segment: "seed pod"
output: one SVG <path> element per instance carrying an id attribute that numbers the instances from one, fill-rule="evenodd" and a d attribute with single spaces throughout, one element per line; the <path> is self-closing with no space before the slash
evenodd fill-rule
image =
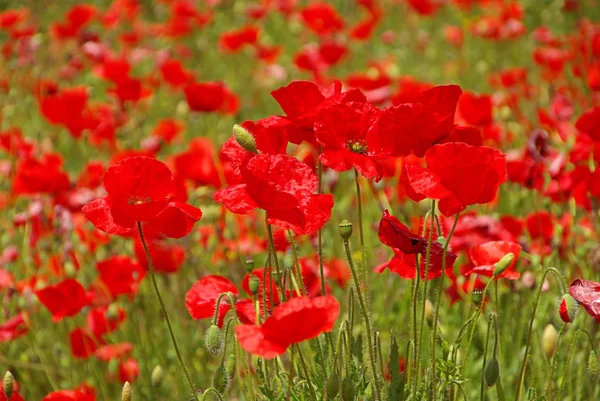
<path id="1" fill-rule="evenodd" d="M 560 305 L 559 312 L 561 319 L 566 323 L 571 323 L 575 318 L 579 310 L 579 305 L 575 299 L 571 295 L 567 293 L 562 297 Z"/>
<path id="2" fill-rule="evenodd" d="M 339 391 L 340 383 L 340 379 L 339 375 L 337 371 L 335 371 L 331 373 L 331 374 L 327 379 L 326 384 L 326 388 L 325 388 L 328 400 L 329 399 L 334 399 L 337 395 Z"/>
<path id="3" fill-rule="evenodd" d="M 227 389 L 229 385 L 230 379 L 229 375 L 227 371 L 223 365 L 220 365 L 215 372 L 213 379 L 213 386 L 219 393 L 223 394 Z"/>
<path id="4" fill-rule="evenodd" d="M 152 386 L 157 387 L 161 384 L 163 377 L 164 376 L 163 371 L 160 365 L 156 365 L 158 366 L 155 366 L 151 374 L 151 380 Z"/>
<path id="5" fill-rule="evenodd" d="M 251 274 L 248 282 L 250 291 L 254 297 L 255 296 L 256 296 L 260 286 L 260 282 L 259 278 Z"/>
<path id="6" fill-rule="evenodd" d="M 497 359 L 494 357 L 488 361 L 485 367 L 484 374 L 485 383 L 490 387 L 494 386 L 497 381 L 499 377 L 499 365 Z"/>
<path id="7" fill-rule="evenodd" d="M 543 332 L 542 341 L 542 346 L 545 354 L 549 359 L 553 356 L 556 351 L 558 343 L 558 334 L 556 328 L 552 324 L 548 324 L 545 328 Z"/>
<path id="8" fill-rule="evenodd" d="M 206 330 L 205 341 L 205 346 L 209 353 L 215 356 L 221 352 L 223 345 L 223 335 L 221 329 L 217 325 L 213 324 Z"/>
<path id="9" fill-rule="evenodd" d="M 472 300 L 475 305 L 475 306 L 479 306 L 483 300 L 483 291 L 481 290 L 473 290 L 471 294 L 471 296 Z"/>
<path id="10" fill-rule="evenodd" d="M 347 220 L 343 220 L 338 226 L 340 235 L 345 241 L 349 240 L 352 235 L 353 231 L 353 227 L 352 223 Z"/>
<path id="11" fill-rule="evenodd" d="M 14 386 L 14 378 L 11 372 L 9 371 L 8 370 L 5 374 L 3 382 L 3 389 L 7 399 L 11 399 L 10 398 L 13 392 Z"/>
<path id="12" fill-rule="evenodd" d="M 355 397 L 355 388 L 353 380 L 349 377 L 345 377 L 342 382 L 342 401 L 354 401 Z"/>
<path id="13" fill-rule="evenodd" d="M 495 265 L 495 269 L 493 273 L 493 277 L 498 277 L 510 267 L 514 260 L 515 256 L 512 252 L 509 252 L 500 259 Z"/>
<path id="14" fill-rule="evenodd" d="M 250 152 L 257 154 L 258 152 L 256 145 L 256 142 L 253 136 L 246 129 L 236 123 L 233 128 L 233 134 L 236 141 L 242 148 Z"/>
<path id="15" fill-rule="evenodd" d="M 129 383 L 130 382 L 125 382 L 125 383 L 122 390 L 121 401 L 131 401 L 132 397 L 131 391 L 131 387 Z"/>
<path id="16" fill-rule="evenodd" d="M 593 380 L 597 380 L 600 376 L 600 360 L 596 352 L 595 351 L 591 351 L 588 358 L 587 367 L 589 373 Z"/>

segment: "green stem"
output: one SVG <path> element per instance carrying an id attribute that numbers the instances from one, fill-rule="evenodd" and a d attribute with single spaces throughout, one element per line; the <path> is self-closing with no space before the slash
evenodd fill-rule
<path id="1" fill-rule="evenodd" d="M 286 301 L 285 290 L 282 286 L 282 282 L 281 279 L 282 277 L 276 252 L 274 244 L 272 229 L 271 225 L 268 222 L 268 218 L 265 213 L 265 223 L 267 228 L 269 248 L 269 256 L 275 263 L 277 278 L 278 286 L 281 291 L 281 298 L 284 302 Z"/>
<path id="2" fill-rule="evenodd" d="M 344 240 L 344 245 L 348 261 L 356 288 L 361 312 L 364 321 L 365 321 L 368 351 L 370 360 L 371 370 L 375 397 L 375 401 L 380 401 L 381 397 L 377 375 L 377 371 L 374 353 L 372 332 L 370 318 L 367 311 L 359 280 L 353 261 L 348 240 Z"/>
<path id="3" fill-rule="evenodd" d="M 361 272 L 363 283 L 363 287 L 367 292 L 367 283 L 366 260 L 366 254 L 364 236 L 363 224 L 361 191 L 360 187 L 358 171 L 355 168 L 355 182 L 357 198 L 358 206 L 358 214 L 359 230 L 361 250 Z"/>
<path id="4" fill-rule="evenodd" d="M 192 396 L 196 397 L 196 387 L 188 370 L 184 362 L 176 339 L 174 333 L 169 316 L 156 280 L 155 272 L 150 253 L 145 240 L 142 229 L 141 222 L 137 222 L 137 226 L 141 241 L 147 258 L 148 266 L 148 270 L 150 271 L 151 279 L 155 293 L 157 297 L 168 327 L 169 334 L 181 368 L 188 383 Z"/>
<path id="5" fill-rule="evenodd" d="M 576 330 L 576 332 L 571 343 L 569 352 L 565 366 L 562 382 L 557 394 L 557 398 L 559 399 L 561 393 L 566 382 L 569 369 L 570 362 L 574 349 L 575 343 L 577 339 L 579 334 L 583 333 L 587 335 L 590 344 L 593 352 L 595 352 L 594 342 L 591 336 L 587 331 L 583 329 Z"/>
<path id="6" fill-rule="evenodd" d="M 486 334 L 486 338 L 485 342 L 483 358 L 481 381 L 480 390 L 480 396 L 479 400 L 484 401 L 485 379 L 485 369 L 487 362 L 487 357 L 489 345 L 489 341 L 491 329 L 492 320 L 492 316 L 490 315 L 488 322 Z"/>
<path id="7" fill-rule="evenodd" d="M 325 280 L 323 261 L 322 238 L 322 226 L 318 231 L 318 253 L 319 267 L 321 283 L 321 295 L 326 295 Z M 318 174 L 318 194 L 322 194 L 322 171 L 323 167 L 320 159 L 321 149 L 321 145 L 319 145 L 319 151 Z"/>
<path id="8" fill-rule="evenodd" d="M 298 344 L 294 345 L 297 349 L 298 353 L 307 383 L 308 383 L 309 390 L 313 401 L 317 401 L 317 399 L 311 379 L 309 375 L 306 362 L 301 349 L 299 345 Z"/>
<path id="9" fill-rule="evenodd" d="M 546 394 L 546 400 L 551 401 L 552 399 L 552 387 L 554 375 L 556 368 L 557 361 L 560 350 L 560 342 L 565 331 L 568 323 L 564 323 L 561 328 L 558 335 L 557 348 L 556 346 L 557 351 L 552 358 L 550 372 L 547 385 Z"/>
<path id="10" fill-rule="evenodd" d="M 223 399 L 221 395 L 215 388 L 211 387 L 207 389 L 206 389 L 202 395 L 201 400 L 202 401 L 204 401 L 207 394 L 210 393 L 214 394 L 219 401 L 223 401 Z"/>

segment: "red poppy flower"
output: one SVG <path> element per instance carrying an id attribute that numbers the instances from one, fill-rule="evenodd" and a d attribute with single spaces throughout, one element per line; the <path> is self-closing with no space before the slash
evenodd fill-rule
<path id="1" fill-rule="evenodd" d="M 408 194 L 411 199 L 419 201 L 425 198 L 440 200 L 438 209 L 446 216 L 450 216 L 465 209 L 467 205 L 488 203 L 495 198 L 498 188 L 506 179 L 506 156 L 500 151 L 492 148 L 481 146 L 477 147 L 461 143 L 448 143 L 433 146 L 426 154 L 427 170 L 415 164 L 405 166 L 407 176 Z"/>
<path id="2" fill-rule="evenodd" d="M 103 284 L 113 298 L 115 298 L 120 295 L 133 295 L 137 293 L 139 285 L 145 276 L 145 272 L 140 265 L 127 256 L 115 256 L 97 263 L 96 267 L 99 273 L 99 279 Z"/>
<path id="3" fill-rule="evenodd" d="M 250 277 L 253 276 L 257 278 L 259 283 L 257 291 L 257 297 L 260 302 L 261 310 L 267 305 L 270 305 L 272 297 L 272 301 L 273 305 L 279 305 L 281 301 L 279 295 L 279 288 L 272 278 L 273 269 L 267 269 L 266 276 L 266 288 L 263 289 L 264 285 L 263 281 L 264 271 L 264 267 L 254 269 L 243 277 L 242 284 L 242 288 L 249 296 L 253 296 L 249 285 Z M 266 296 L 263 300 L 263 290 L 264 290 Z"/>
<path id="4" fill-rule="evenodd" d="M 509 253 L 513 253 L 515 258 L 508 268 L 496 278 L 505 278 L 509 280 L 514 280 L 520 278 L 520 273 L 513 271 L 521 250 L 521 246 L 517 243 L 504 241 L 491 241 L 474 247 L 469 250 L 469 258 L 474 267 L 469 270 L 465 275 L 480 274 L 488 277 L 492 277 L 496 267 L 495 264 L 500 261 L 503 257 Z"/>
<path id="5" fill-rule="evenodd" d="M 159 121 L 153 131 L 153 136 L 159 137 L 167 143 L 171 143 L 185 128 L 185 124 L 180 121 L 172 119 L 165 119 Z"/>
<path id="6" fill-rule="evenodd" d="M 297 234 L 306 234 L 313 233 L 323 226 L 329 219 L 333 205 L 333 197 L 328 194 L 314 195 L 318 185 L 317 176 L 307 165 L 292 157 L 280 154 L 275 155 L 261 154 L 255 156 L 241 169 L 242 183 L 218 191 L 213 198 L 232 212 L 239 214 L 246 214 L 257 208 L 265 210 L 271 224 L 279 225 L 282 229 L 291 229 Z"/>
<path id="7" fill-rule="evenodd" d="M 186 308 L 193 319 L 197 320 L 199 319 L 212 318 L 215 312 L 216 302 L 220 294 L 229 292 L 236 296 L 238 295 L 238 289 L 233 283 L 224 277 L 215 275 L 208 275 L 195 282 L 186 295 L 185 300 Z M 221 322 L 231 306 L 227 299 L 223 299 L 220 304 L 219 311 L 219 321 Z"/>
<path id="8" fill-rule="evenodd" d="M 46 193 L 55 194 L 59 192 L 68 190 L 71 186 L 68 175 L 62 169 L 62 158 L 56 154 L 46 154 L 38 160 L 31 158 L 26 158 L 18 162 L 13 180 L 12 189 L 13 193 L 18 194 L 23 194 Z"/>
<path id="9" fill-rule="evenodd" d="M 208 138 L 194 138 L 189 144 L 189 149 L 176 155 L 174 160 L 175 172 L 176 176 L 194 181 L 198 186 L 203 185 L 209 185 L 215 188 L 221 188 L 221 181 L 215 159 L 215 153 L 212 141 Z"/>
<path id="10" fill-rule="evenodd" d="M 416 255 L 421 254 L 419 266 L 421 278 L 425 279 L 425 274 L 427 270 L 427 257 L 428 239 L 415 234 L 410 233 L 407 227 L 403 224 L 395 217 L 390 215 L 386 209 L 380 222 L 378 235 L 381 241 L 386 245 L 391 247 L 394 251 L 394 255 L 391 260 L 376 267 L 375 272 L 382 273 L 386 268 L 404 278 L 413 280 L 416 276 Z M 433 235 L 431 245 L 429 251 L 430 255 L 427 279 L 429 280 L 441 276 L 444 265 L 444 248 L 441 243 L 436 240 L 437 236 Z M 447 249 L 445 257 L 445 266 L 447 270 L 452 267 L 458 256 L 448 250 Z"/>
<path id="11" fill-rule="evenodd" d="M 236 30 L 226 32 L 222 34 L 219 39 L 219 47 L 224 51 L 233 53 L 238 51 L 246 45 L 251 45 L 257 43 L 259 32 L 260 32 L 258 27 L 249 25 Z"/>
<path id="12" fill-rule="evenodd" d="M 576 122 L 575 127 L 580 131 L 587 134 L 596 142 L 600 142 L 600 105 L 589 110 L 582 114 Z"/>
<path id="13" fill-rule="evenodd" d="M 86 359 L 93 355 L 98 347 L 98 345 L 92 336 L 90 336 L 87 332 L 80 328 L 76 328 L 70 333 L 70 337 L 71 351 L 73 356 L 80 359 Z"/>
<path id="14" fill-rule="evenodd" d="M 600 283 L 590 281 L 581 279 L 577 279 L 570 285 L 569 290 L 570 295 L 581 305 L 585 308 L 586 311 L 600 323 Z"/>
<path id="15" fill-rule="evenodd" d="M 139 375 L 140 370 L 137 362 L 134 358 L 130 358 L 120 363 L 118 368 L 119 372 L 119 380 L 121 383 L 130 382 L 134 382 Z"/>
<path id="16" fill-rule="evenodd" d="M 82 210 L 87 218 L 100 230 L 112 234 L 124 234 L 129 233 L 137 222 L 146 222 L 151 226 L 165 235 L 172 238 L 181 238 L 190 232 L 195 222 L 200 219 L 202 214 L 200 210 L 187 204 L 171 199 L 170 195 L 174 192 L 173 178 L 169 169 L 161 162 L 153 158 L 138 156 L 124 159 L 114 164 L 107 169 L 104 179 L 104 186 L 108 195 L 91 202 L 84 206 Z"/>
<path id="17" fill-rule="evenodd" d="M 493 122 L 492 111 L 492 100 L 490 95 L 478 95 L 471 92 L 464 92 L 459 100 L 457 108 L 457 113 L 464 122 L 471 125 L 480 126 L 491 124 Z"/>
<path id="18" fill-rule="evenodd" d="M 87 324 L 86 331 L 92 334 L 97 339 L 101 339 L 104 335 L 114 331 L 126 320 L 126 312 L 121 308 L 117 308 L 116 313 L 109 315 L 108 307 L 99 307 L 90 310 L 87 314 L 86 319 Z"/>
<path id="19" fill-rule="evenodd" d="M 301 297 L 293 298 L 275 308 L 272 315 L 260 326 L 252 325 L 239 325 L 235 327 L 236 336 L 242 348 L 254 355 L 258 355 L 268 360 L 284 353 L 290 345 L 314 338 L 324 332 L 328 332 L 332 330 L 339 313 L 339 302 L 332 296 L 322 296 L 314 298 Z"/>
<path id="20" fill-rule="evenodd" d="M 44 97 L 40 99 L 40 110 L 42 114 L 51 124 L 63 126 L 68 129 L 72 136 L 79 138 L 84 130 L 93 128 L 93 121 L 91 114 L 87 108 L 88 96 L 87 87 L 76 87 L 72 88 L 68 88 Z"/>
<path id="21" fill-rule="evenodd" d="M 343 29 L 344 25 L 344 21 L 335 8 L 330 4 L 323 2 L 314 2 L 300 11 L 301 18 L 307 27 L 317 34 L 321 36 L 337 32 Z"/>
<path id="22" fill-rule="evenodd" d="M 217 82 L 197 82 L 195 83 L 190 83 L 184 87 L 184 93 L 189 106 L 191 110 L 202 112 L 225 111 L 232 96 L 233 96 L 230 91 L 223 83 Z"/>
<path id="23" fill-rule="evenodd" d="M 186 84 L 194 81 L 194 75 L 191 71 L 187 70 L 179 60 L 171 59 L 165 61 L 161 64 L 159 68 L 164 80 L 174 87 L 179 87 Z"/>
<path id="24" fill-rule="evenodd" d="M 377 181 L 382 178 L 383 171 L 382 166 L 379 161 L 389 155 L 393 150 L 389 142 L 382 142 L 376 128 L 376 123 L 381 113 L 379 109 L 368 103 L 350 102 L 342 104 L 335 104 L 322 109 L 314 125 L 317 140 L 322 146 L 321 161 L 326 165 L 337 171 L 344 171 L 354 168 L 367 178 L 375 177 Z"/>
<path id="25" fill-rule="evenodd" d="M 83 307 L 89 305 L 90 300 L 84 287 L 79 282 L 74 279 L 67 279 L 53 286 L 48 286 L 35 292 L 41 303 L 52 313 L 52 319 L 55 323 L 66 317 L 70 317 L 75 315 L 80 312 Z"/>
<path id="26" fill-rule="evenodd" d="M 28 329 L 23 312 L 7 320 L 0 324 L 0 343 L 7 342 L 17 338 L 27 333 Z"/>
<path id="27" fill-rule="evenodd" d="M 425 91 L 414 97 L 410 103 L 399 104 L 386 109 L 382 113 L 378 126 L 380 142 L 394 147 L 393 155 L 406 156 L 412 152 L 421 158 L 430 147 L 449 136 L 454 126 L 454 119 L 457 103 L 462 93 L 460 87 L 456 85 L 448 85 L 435 87 Z"/>
<path id="28" fill-rule="evenodd" d="M 178 271 L 183 264 L 185 257 L 185 248 L 180 245 L 168 243 L 160 238 L 154 238 L 146 232 L 145 237 L 147 245 L 155 271 L 167 273 L 173 273 Z M 134 246 L 134 251 L 138 261 L 144 269 L 148 269 L 149 265 L 141 241 L 136 239 Z"/>
<path id="29" fill-rule="evenodd" d="M 73 390 L 61 390 L 53 392 L 44 397 L 41 401 L 96 401 L 95 390 L 91 387 L 83 385 Z"/>
<path id="30" fill-rule="evenodd" d="M 118 344 L 108 344 L 97 348 L 94 354 L 98 359 L 103 361 L 108 362 L 113 359 L 119 359 L 126 355 L 130 354 L 133 350 L 133 345 L 130 343 L 122 343 Z"/>

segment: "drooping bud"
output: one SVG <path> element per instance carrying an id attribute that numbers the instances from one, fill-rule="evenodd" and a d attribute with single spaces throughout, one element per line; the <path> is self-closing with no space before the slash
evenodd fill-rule
<path id="1" fill-rule="evenodd" d="M 126 381 L 123 387 L 121 397 L 121 401 L 131 401 L 132 397 L 131 392 L 131 387 L 129 383 L 129 382 Z"/>
<path id="2" fill-rule="evenodd" d="M 510 267 L 514 260 L 515 256 L 512 252 L 509 252 L 500 259 L 495 265 L 495 269 L 492 276 L 496 277 L 500 276 L 503 273 Z"/>
<path id="3" fill-rule="evenodd" d="M 158 366 L 155 366 L 151 374 L 151 380 L 152 386 L 157 387 L 160 385 L 163 379 L 163 371 L 161 365 L 156 365 Z"/>
<path id="4" fill-rule="evenodd" d="M 349 240 L 352 235 L 353 230 L 353 226 L 352 223 L 347 220 L 343 220 L 338 226 L 339 228 L 339 232 L 341 236 L 345 241 Z"/>
<path id="5" fill-rule="evenodd" d="M 236 141 L 241 147 L 250 152 L 258 154 L 258 151 L 256 146 L 256 142 L 253 136 L 246 129 L 236 123 L 233 128 L 233 134 Z"/>
<path id="6" fill-rule="evenodd" d="M 592 350 L 589 355 L 587 363 L 587 368 L 590 375 L 594 380 L 597 380 L 600 376 L 600 360 L 597 353 L 596 352 Z"/>
<path id="7" fill-rule="evenodd" d="M 227 371 L 223 365 L 220 365 L 215 372 L 213 379 L 213 386 L 219 393 L 223 394 L 227 389 L 229 385 L 230 379 L 229 375 Z"/>
<path id="8" fill-rule="evenodd" d="M 542 339 L 542 346 L 545 354 L 549 359 L 553 356 L 556 351 L 558 344 L 558 334 L 556 328 L 552 324 L 548 324 L 545 328 L 543 332 Z"/>
<path id="9" fill-rule="evenodd" d="M 12 373 L 8 370 L 5 374 L 3 382 L 3 388 L 5 395 L 9 400 L 13 392 L 14 386 L 14 379 Z"/>
<path id="10" fill-rule="evenodd" d="M 343 379 L 342 384 L 342 401 L 354 401 L 355 397 L 355 388 L 353 380 L 349 377 L 348 376 Z"/>
<path id="11" fill-rule="evenodd" d="M 559 309 L 560 316 L 562 320 L 566 323 L 571 323 L 575 318 L 579 310 L 579 305 L 575 299 L 571 295 L 567 293 L 562 297 Z"/>
<path id="12" fill-rule="evenodd" d="M 329 377 L 327 379 L 326 384 L 326 388 L 325 388 L 327 396 L 327 399 L 334 399 L 337 395 L 339 391 L 340 383 L 340 379 L 339 375 L 337 371 L 333 371 Z"/>
<path id="13" fill-rule="evenodd" d="M 213 324 L 207 329 L 205 336 L 205 346 L 209 353 L 215 356 L 220 353 L 223 345 L 223 335 L 221 329 L 217 325 Z"/>
<path id="14" fill-rule="evenodd" d="M 473 290 L 471 294 L 471 296 L 472 300 L 475 305 L 475 306 L 479 306 L 483 300 L 483 291 L 481 290 Z"/>
<path id="15" fill-rule="evenodd" d="M 253 275 L 251 275 L 248 282 L 250 291 L 254 297 L 255 296 L 256 296 L 260 286 L 260 282 L 259 278 Z"/>
<path id="16" fill-rule="evenodd" d="M 499 377 L 499 365 L 497 359 L 493 356 L 487 363 L 485 367 L 484 374 L 485 383 L 490 387 L 494 386 L 497 381 Z"/>

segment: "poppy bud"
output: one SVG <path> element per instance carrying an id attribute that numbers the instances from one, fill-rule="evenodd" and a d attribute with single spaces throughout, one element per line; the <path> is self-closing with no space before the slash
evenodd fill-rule
<path id="1" fill-rule="evenodd" d="M 71 278 L 75 278 L 77 273 L 77 271 L 73 263 L 69 261 L 68 260 L 65 264 L 64 269 L 66 277 Z"/>
<path id="2" fill-rule="evenodd" d="M 131 401 L 131 387 L 129 383 L 130 382 L 125 382 L 125 383 L 122 390 L 121 400 L 124 401 Z"/>
<path id="3" fill-rule="evenodd" d="M 475 306 L 479 306 L 483 300 L 483 294 L 482 290 L 473 290 L 471 296 L 472 300 L 475 305 Z"/>
<path id="4" fill-rule="evenodd" d="M 353 401 L 355 398 L 355 388 L 353 380 L 349 377 L 345 377 L 342 382 L 342 401 Z"/>
<path id="5" fill-rule="evenodd" d="M 600 376 L 600 361 L 598 356 L 595 351 L 591 351 L 588 358 L 587 367 L 589 373 L 591 377 L 595 380 L 597 380 Z"/>
<path id="6" fill-rule="evenodd" d="M 548 324 L 545 328 L 543 332 L 542 340 L 542 344 L 544 352 L 548 358 L 552 357 L 556 351 L 558 343 L 558 334 L 556 328 L 552 324 Z"/>
<path id="7" fill-rule="evenodd" d="M 11 396 L 13 392 L 14 386 L 14 380 L 13 376 L 10 371 L 7 371 L 4 377 L 3 384 L 3 390 L 8 400 Z"/>
<path id="8" fill-rule="evenodd" d="M 219 393 L 223 394 L 227 389 L 229 385 L 230 379 L 229 375 L 227 371 L 223 365 L 220 365 L 215 372 L 213 379 L 213 386 Z"/>
<path id="9" fill-rule="evenodd" d="M 352 235 L 353 229 L 352 223 L 347 220 L 343 220 L 339 225 L 339 232 L 341 236 L 345 241 L 349 240 Z"/>
<path id="10" fill-rule="evenodd" d="M 515 255 L 511 252 L 509 252 L 500 259 L 495 265 L 495 269 L 493 273 L 494 278 L 499 276 L 507 270 L 513 262 L 515 257 Z"/>
<path id="11" fill-rule="evenodd" d="M 335 371 L 331 373 L 331 374 L 327 379 L 326 384 L 326 388 L 325 388 L 328 400 L 329 399 L 334 399 L 337 395 L 339 391 L 340 384 L 340 380 L 339 375 L 337 371 Z"/>
<path id="12" fill-rule="evenodd" d="M 260 282 L 259 278 L 253 275 L 249 277 L 249 283 L 248 281 L 250 291 L 254 297 L 257 293 L 259 289 L 260 283 Z"/>
<path id="13" fill-rule="evenodd" d="M 562 296 L 559 311 L 562 320 L 566 323 L 572 322 L 575 318 L 579 310 L 579 305 L 575 299 L 568 293 Z"/>
<path id="14" fill-rule="evenodd" d="M 253 153 L 258 154 L 258 150 L 257 149 L 255 140 L 251 134 L 246 129 L 236 123 L 233 128 L 233 134 L 236 141 L 242 148 L 248 151 Z"/>
<path id="15" fill-rule="evenodd" d="M 223 345 L 223 335 L 221 329 L 217 325 L 213 324 L 206 330 L 205 341 L 205 346 L 209 353 L 215 356 L 220 353 Z"/>
<path id="16" fill-rule="evenodd" d="M 235 354 L 229 354 L 226 363 L 226 369 L 230 376 L 233 376 L 235 369 L 236 361 Z"/>
<path id="17" fill-rule="evenodd" d="M 429 326 L 433 322 L 434 316 L 434 309 L 433 305 L 429 299 L 425 299 L 425 318 Z"/>
<path id="18" fill-rule="evenodd" d="M 157 387 L 161 384 L 163 377 L 163 371 L 160 365 L 156 365 L 158 366 L 155 366 L 151 374 L 151 380 L 152 386 Z"/>
<path id="19" fill-rule="evenodd" d="M 111 304 L 107 309 L 106 314 L 106 318 L 109 320 L 114 321 L 118 319 L 118 306 L 115 304 Z"/>
<path id="20" fill-rule="evenodd" d="M 497 381 L 499 377 L 499 365 L 497 359 L 494 357 L 488 361 L 485 367 L 484 374 L 485 383 L 490 387 L 494 386 Z"/>

